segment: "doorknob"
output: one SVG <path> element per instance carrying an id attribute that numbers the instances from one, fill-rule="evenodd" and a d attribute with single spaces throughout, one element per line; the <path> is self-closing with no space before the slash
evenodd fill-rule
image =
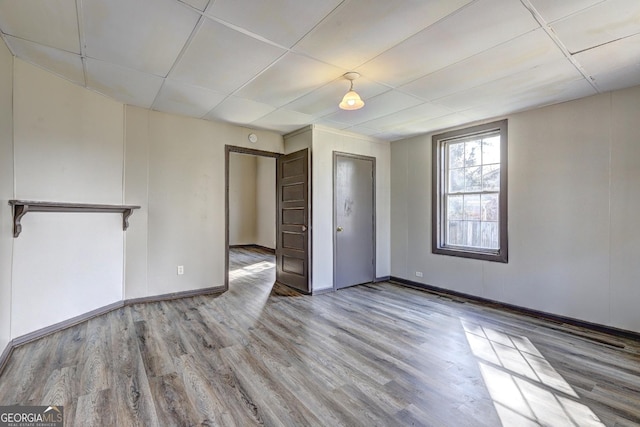
<path id="1" fill-rule="evenodd" d="M 337 227 L 336 231 L 338 232 L 342 232 L 343 231 L 343 227 L 339 227 L 341 226 Z"/>
<path id="2" fill-rule="evenodd" d="M 301 228 L 303 232 L 307 231 L 307 227 L 304 225 L 302 225 Z"/>

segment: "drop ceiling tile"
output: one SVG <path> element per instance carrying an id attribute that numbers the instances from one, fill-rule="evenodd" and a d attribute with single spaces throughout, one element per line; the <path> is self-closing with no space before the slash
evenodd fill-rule
<path id="1" fill-rule="evenodd" d="M 498 117 L 542 107 L 569 101 L 597 94 L 596 90 L 584 79 L 579 79 L 561 84 L 553 82 L 540 85 L 533 90 L 515 93 L 510 97 L 505 97 L 490 104 L 487 104 L 464 111 L 464 115 L 472 117 L 476 120 Z"/>
<path id="2" fill-rule="evenodd" d="M 352 0 L 344 2 L 296 45 L 295 49 L 332 64 L 349 69 L 356 67 L 367 61 L 421 30 L 468 4 L 471 0 L 450 0 L 420 1 L 399 0 L 393 1 Z"/>
<path id="3" fill-rule="evenodd" d="M 245 124 L 250 123 L 274 111 L 276 107 L 254 101 L 233 96 L 226 99 L 207 114 L 204 118 L 208 120 L 217 120 L 240 124 Z"/>
<path id="4" fill-rule="evenodd" d="M 438 99 L 435 103 L 460 111 L 483 105 L 487 105 L 515 97 L 517 94 L 526 93 L 528 97 L 532 99 L 532 105 L 538 105 L 534 98 L 547 96 L 547 92 L 537 92 L 542 87 L 545 91 L 552 90 L 559 90 L 565 85 L 577 79 L 583 79 L 583 77 L 568 60 L 561 60 L 541 66 L 463 91 Z"/>
<path id="5" fill-rule="evenodd" d="M 5 36 L 8 43 L 15 55 L 24 60 L 47 70 L 74 83 L 84 86 L 84 74 L 82 62 L 80 55 L 57 49 L 9 36 Z"/>
<path id="6" fill-rule="evenodd" d="M 295 0 L 271 0 L 267 2 L 251 0 L 217 0 L 211 4 L 207 10 L 207 15 L 213 16 L 256 34 L 281 45 L 287 47 L 291 47 L 307 33 L 343 0 L 333 0 L 310 2 Z"/>
<path id="7" fill-rule="evenodd" d="M 559 38 L 571 53 L 575 53 L 607 43 L 625 37 L 640 33 L 640 2 L 636 0 L 610 0 L 598 4 L 581 12 L 555 22 L 551 26 Z"/>
<path id="8" fill-rule="evenodd" d="M 414 80 L 505 42 L 539 27 L 532 15 L 519 1 L 489 0 L 479 0 L 408 39 L 357 69 L 361 73 L 377 81 L 396 87 Z"/>
<path id="9" fill-rule="evenodd" d="M 255 39 L 227 27 L 206 18 L 181 58 L 172 71 L 171 78 L 195 85 L 205 87 L 221 93 L 229 94 L 243 85 L 283 54 L 285 50 Z"/>
<path id="10" fill-rule="evenodd" d="M 573 0 L 569 1 L 547 0 L 529 0 L 534 7 L 545 20 L 545 21 L 549 23 L 568 16 L 583 10 L 596 4 L 601 3 L 606 0 Z"/>
<path id="11" fill-rule="evenodd" d="M 618 40 L 574 55 L 574 57 L 591 76 L 604 73 L 621 68 L 640 63 L 640 34 Z"/>
<path id="12" fill-rule="evenodd" d="M 82 4 L 84 38 L 86 43 L 85 54 L 90 57 L 140 71 L 164 77 L 168 73 L 189 37 L 200 17 L 198 13 L 173 0 L 111 0 L 107 1 L 97 0 L 84 0 Z"/>
<path id="13" fill-rule="evenodd" d="M 287 109 L 311 115 L 315 117 L 321 117 L 339 110 L 338 105 L 342 98 L 349 89 L 349 81 L 341 77 L 301 97 L 286 105 Z M 354 81 L 354 88 L 360 94 L 363 99 L 369 99 L 373 97 L 389 90 L 389 88 L 362 77 Z"/>
<path id="14" fill-rule="evenodd" d="M 403 91 L 428 100 L 436 99 L 520 72 L 524 71 L 543 64 L 564 59 L 564 55 L 542 29 L 538 29 L 523 35 L 457 63 L 447 67 L 400 87 Z"/>
<path id="15" fill-rule="evenodd" d="M 115 99 L 120 102 L 145 108 L 150 108 L 162 85 L 163 79 L 154 75 L 142 73 L 136 70 L 128 69 L 106 62 L 86 58 L 87 87 Z"/>
<path id="16" fill-rule="evenodd" d="M 352 126 L 345 129 L 344 130 L 362 135 L 370 136 L 374 136 L 375 135 L 380 134 L 380 130 L 376 129 L 373 129 L 362 126 Z"/>
<path id="17" fill-rule="evenodd" d="M 598 87 L 601 91 L 611 91 L 630 87 L 640 85 L 640 63 L 636 63 L 626 67 L 594 75 L 593 77 Z"/>
<path id="18" fill-rule="evenodd" d="M 22 1 L 8 0 L 0 0 L 0 27 L 3 33 L 48 46 L 74 53 L 80 53 L 80 47 L 77 10 L 75 0 Z"/>
<path id="19" fill-rule="evenodd" d="M 209 3 L 209 0 L 177 0 L 195 8 L 199 10 L 200 11 L 204 11 Z"/>
<path id="20" fill-rule="evenodd" d="M 206 89 L 199 87 L 188 85 L 184 83 L 166 79 L 153 105 L 154 109 L 165 112 L 194 117 L 202 117 L 210 111 L 224 99 L 225 95 Z"/>
<path id="21" fill-rule="evenodd" d="M 282 109 L 274 111 L 259 119 L 251 123 L 251 125 L 263 128 L 276 130 L 284 134 L 297 130 L 311 123 L 312 121 L 312 117 L 308 115 Z"/>
<path id="22" fill-rule="evenodd" d="M 345 70 L 337 68 L 307 57 L 293 53 L 287 53 L 273 65 L 244 87 L 236 95 L 280 107 L 320 87 L 344 74 Z"/>
<path id="23" fill-rule="evenodd" d="M 315 120 L 314 120 L 313 124 L 323 126 L 334 129 L 342 130 L 347 128 L 351 125 L 348 124 L 337 122 L 323 118 Z"/>
<path id="24" fill-rule="evenodd" d="M 326 119 L 349 124 L 353 126 L 370 121 L 376 118 L 386 116 L 395 112 L 421 104 L 423 101 L 411 96 L 398 91 L 391 90 L 375 97 L 370 99 L 364 99 L 365 103 L 364 107 L 358 110 L 347 111 L 343 110 L 338 110 L 337 112 L 326 117 Z"/>
<path id="25" fill-rule="evenodd" d="M 381 117 L 362 123 L 362 126 L 381 131 L 385 131 L 395 129 L 411 122 L 428 120 L 448 115 L 454 112 L 450 109 L 439 105 L 429 103 L 425 103 L 416 106 L 408 108 L 386 116 Z"/>
<path id="26" fill-rule="evenodd" d="M 423 120 L 419 120 L 402 126 L 401 128 L 388 130 L 389 133 L 404 134 L 405 138 L 421 134 L 431 133 L 466 124 L 471 122 L 472 120 L 464 114 L 458 113 L 454 113 L 435 118 L 431 118 Z"/>

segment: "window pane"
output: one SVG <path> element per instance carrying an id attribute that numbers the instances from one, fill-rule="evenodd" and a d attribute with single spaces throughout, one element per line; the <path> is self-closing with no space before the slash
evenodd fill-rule
<path id="1" fill-rule="evenodd" d="M 500 165 L 490 165 L 488 166 L 482 166 L 482 189 L 486 191 L 500 191 Z"/>
<path id="2" fill-rule="evenodd" d="M 480 195 L 464 195 L 464 220 L 481 220 L 481 214 Z"/>
<path id="3" fill-rule="evenodd" d="M 449 168 L 459 168 L 464 166 L 464 143 L 447 143 L 448 150 Z"/>
<path id="4" fill-rule="evenodd" d="M 473 166 L 480 165 L 482 161 L 481 150 L 481 141 L 471 141 L 465 143 L 465 166 Z"/>
<path id="5" fill-rule="evenodd" d="M 501 136 L 497 135 L 492 137 L 483 139 L 482 146 L 482 154 L 483 158 L 482 163 L 485 164 L 500 164 L 500 137 Z"/>
<path id="6" fill-rule="evenodd" d="M 482 236 L 481 243 L 482 247 L 490 249 L 498 249 L 499 245 L 499 230 L 497 222 L 482 222 Z"/>
<path id="7" fill-rule="evenodd" d="M 498 221 L 499 217 L 498 200 L 498 194 L 483 194 L 481 197 L 481 204 L 482 208 L 481 215 L 481 219 L 484 221 Z"/>
<path id="8" fill-rule="evenodd" d="M 464 188 L 466 192 L 473 192 L 482 190 L 482 180 L 481 171 L 482 171 L 481 167 L 470 167 L 465 169 L 465 186 Z"/>
<path id="9" fill-rule="evenodd" d="M 459 196 L 448 196 L 447 211 L 447 220 L 463 220 L 463 196 Z"/>
<path id="10" fill-rule="evenodd" d="M 447 234 L 446 244 L 451 245 L 466 246 L 465 231 L 465 221 L 448 221 Z"/>
<path id="11" fill-rule="evenodd" d="M 467 245 L 471 247 L 482 247 L 482 223 L 479 221 L 467 221 Z"/>
<path id="12" fill-rule="evenodd" d="M 454 169 L 449 171 L 449 192 L 461 192 L 465 189 L 464 185 L 465 181 L 465 169 Z"/>

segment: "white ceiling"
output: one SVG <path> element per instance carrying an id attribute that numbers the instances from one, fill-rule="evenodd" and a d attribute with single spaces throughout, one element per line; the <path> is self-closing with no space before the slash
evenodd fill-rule
<path id="1" fill-rule="evenodd" d="M 179 114 L 286 133 L 314 123 L 391 140 L 640 84 L 640 0 L 41 0 L 0 0 L 0 31 L 12 54 L 76 83 L 128 104 Z M 341 76 L 348 71 L 358 71 L 361 75 L 354 85 L 367 104 L 359 111 L 342 111 L 336 106 L 350 84 Z"/>

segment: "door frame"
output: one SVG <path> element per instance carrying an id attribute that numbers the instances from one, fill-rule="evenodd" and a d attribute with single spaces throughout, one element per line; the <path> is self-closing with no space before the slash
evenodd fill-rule
<path id="1" fill-rule="evenodd" d="M 245 154 L 257 156 L 273 158 L 277 160 L 283 153 L 279 153 L 261 150 L 238 146 L 229 145 L 225 145 L 225 266 L 224 293 L 229 289 L 229 175 L 230 167 L 229 162 L 231 153 Z M 274 224 L 275 227 L 278 224 Z"/>
<path id="2" fill-rule="evenodd" d="M 373 284 L 376 280 L 377 257 L 376 259 L 377 245 L 376 227 L 377 221 L 376 198 L 376 159 L 375 157 L 337 151 L 333 151 L 333 162 L 332 166 L 333 170 L 333 226 L 332 230 L 333 242 L 333 291 L 337 291 L 336 281 L 337 275 L 337 235 L 336 231 L 337 225 L 337 162 L 338 157 L 344 157 L 370 161 L 372 162 L 372 205 L 373 210 L 372 221 L 372 240 L 373 250 L 372 273 L 371 280 Z"/>

